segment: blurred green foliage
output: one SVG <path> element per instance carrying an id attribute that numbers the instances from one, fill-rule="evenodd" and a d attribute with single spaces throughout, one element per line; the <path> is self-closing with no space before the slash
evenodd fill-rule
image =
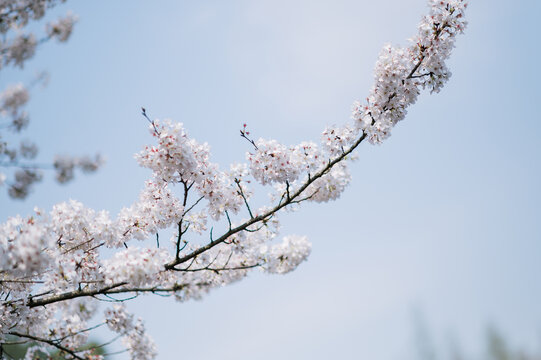
<path id="1" fill-rule="evenodd" d="M 34 343 L 29 342 L 24 344 L 16 344 L 10 345 L 2 344 L 2 354 L 1 359 L 9 359 L 20 360 L 24 359 L 25 354 L 27 350 L 30 346 L 34 345 Z M 59 350 L 48 354 L 40 353 L 39 357 L 34 360 L 58 360 L 71 359 L 72 357 L 68 355 L 62 354 Z M 94 351 L 95 354 L 102 355 L 106 354 L 105 347 L 101 347 L 97 347 L 99 344 L 95 342 L 89 342 L 85 347 L 85 349 L 96 348 Z M 14 342 L 17 340 L 13 339 L 11 340 Z"/>
<path id="2" fill-rule="evenodd" d="M 452 342 L 450 347 L 447 351 L 442 353 L 437 351 L 433 343 L 426 325 L 421 316 L 416 316 L 415 320 L 416 346 L 417 354 L 416 358 L 420 360 L 541 360 L 541 350 L 535 351 L 528 351 L 524 349 L 514 348 L 510 345 L 510 341 L 494 326 L 487 327 L 485 342 L 482 346 L 480 354 L 465 353 L 456 342 Z"/>

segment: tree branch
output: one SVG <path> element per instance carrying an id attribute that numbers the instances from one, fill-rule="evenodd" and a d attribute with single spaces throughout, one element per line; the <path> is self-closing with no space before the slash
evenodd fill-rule
<path id="1" fill-rule="evenodd" d="M 27 334 L 23 334 L 16 332 L 11 332 L 8 334 L 15 336 L 23 338 L 31 339 L 32 340 L 50 345 L 57 348 L 57 349 L 70 355 L 73 359 L 82 360 L 86 360 L 82 357 L 81 357 L 71 350 L 52 340 L 42 338 L 34 336 Z"/>

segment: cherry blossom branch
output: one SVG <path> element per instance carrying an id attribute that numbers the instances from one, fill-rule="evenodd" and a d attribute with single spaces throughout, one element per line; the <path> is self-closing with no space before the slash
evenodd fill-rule
<path id="1" fill-rule="evenodd" d="M 178 284 L 168 287 L 161 287 L 157 286 L 151 287 L 133 287 L 121 288 L 122 286 L 129 285 L 125 282 L 121 282 L 99 289 L 86 289 L 63 293 L 42 299 L 35 300 L 30 297 L 26 305 L 31 308 L 47 305 L 80 297 L 91 297 L 96 295 L 119 294 L 135 292 L 148 293 L 173 292 L 177 292 L 184 289 L 189 286 L 206 286 L 210 284 L 206 283 L 199 283 L 190 285 L 184 284 Z"/>
<path id="2" fill-rule="evenodd" d="M 422 54 L 420 58 L 414 67 L 411 71 L 406 78 L 406 79 L 410 79 L 414 78 L 414 74 L 419 68 L 424 60 L 426 56 L 425 53 L 428 48 L 421 47 L 421 54 Z M 445 28 L 449 27 L 450 26 L 446 23 L 442 24 L 444 25 L 439 26 L 437 30 L 435 31 L 434 40 L 437 40 Z"/>
<path id="3" fill-rule="evenodd" d="M 31 332 L 24 326 L 40 322 L 41 306 L 56 319 L 52 332 L 60 339 L 43 339 L 69 349 L 77 356 L 87 357 L 81 344 L 85 337 L 60 331 L 63 320 L 74 329 L 85 329 L 98 300 L 116 303 L 105 311 L 107 328 L 123 337 L 132 358 L 151 359 L 156 356 L 154 345 L 144 332 L 144 326 L 140 319 L 135 323 L 132 315 L 126 312 L 123 303 L 145 293 L 174 297 L 183 301 L 200 296 L 212 288 L 236 281 L 247 275 L 250 269 L 259 267 L 267 273 L 285 273 L 293 270 L 310 255 L 311 245 L 304 236 L 285 236 L 280 243 L 273 241 L 279 230 L 278 212 L 306 201 L 323 202 L 337 199 L 352 180 L 346 162 L 363 141 L 378 144 L 390 136 L 392 128 L 405 117 L 407 107 L 415 102 L 422 89 L 427 87 L 437 93 L 451 75 L 445 63 L 454 45 L 454 36 L 462 31 L 466 23 L 461 17 L 466 6 L 462 0 L 430 0 L 431 12 L 422 21 L 414 44 L 407 47 L 384 46 L 376 64 L 374 84 L 364 104 L 355 101 L 352 113 L 353 122 L 343 126 L 330 126 L 323 131 L 320 143 L 308 142 L 287 146 L 271 139 L 251 140 L 245 125 L 240 134 L 256 148 L 246 155 L 248 163 L 231 165 L 230 170 L 223 171 L 211 158 L 209 146 L 189 137 L 182 124 L 171 120 L 151 120 L 143 107 L 142 114 L 150 124 L 148 128 L 158 143 L 136 154 L 137 163 L 153 172 L 136 202 L 120 211 L 115 220 L 105 211 L 98 212 L 74 201 L 57 204 L 48 215 L 37 209 L 35 216 L 12 218 L 0 227 L 0 235 L 8 239 L 0 248 L 0 259 L 5 265 L 0 275 L 15 282 L 0 281 L 3 311 L 0 326 L 6 323 L 4 334 Z M 270 204 L 254 212 L 250 206 L 252 193 L 246 176 L 251 176 L 259 185 L 275 185 Z M 160 245 L 161 229 L 179 229 L 170 248 Z M 211 237 L 206 243 L 188 246 L 187 231 L 200 235 L 204 231 Z M 155 235 L 157 244 L 133 245 L 125 245 L 132 240 L 152 240 Z M 104 260 L 97 248 L 119 249 Z M 206 209 L 195 214 L 186 215 L 204 199 Z M 23 90 L 7 104 L 25 103 Z M 15 149 L 8 148 L 0 161 L 15 158 Z M 245 213 L 244 206 L 250 216 L 234 224 L 232 216 Z M 81 298 L 68 306 L 46 306 Z M 180 197 L 173 192 L 173 185 L 183 186 Z M 188 200 L 191 187 L 198 197 Z M 219 225 L 221 230 L 216 238 L 214 228 Z M 47 333 L 32 330 L 32 334 Z M 210 218 L 215 223 L 206 225 Z"/>
<path id="4" fill-rule="evenodd" d="M 109 291 L 118 287 L 129 284 L 126 282 L 118 282 L 120 283 L 113 284 L 100 289 L 84 289 L 71 291 L 55 295 L 48 298 L 35 300 L 29 295 L 27 306 L 33 308 L 31 307 L 41 306 L 61 301 L 82 297 L 92 296 L 109 293 L 114 293 L 113 291 Z"/>
<path id="5" fill-rule="evenodd" d="M 247 136 L 251 133 L 248 131 L 247 130 L 247 125 L 245 124 L 243 124 L 243 129 L 240 130 L 240 136 L 247 140 L 248 142 L 252 144 L 256 151 L 258 148 L 254 141 Z"/>
<path id="6" fill-rule="evenodd" d="M 142 110 L 142 114 L 153 127 L 156 135 L 159 135 L 159 131 L 157 129 L 154 121 L 150 119 L 146 112 L 146 110 L 143 106 L 141 109 Z"/>
<path id="7" fill-rule="evenodd" d="M 199 255 L 224 242 L 233 235 L 242 231 L 248 231 L 250 226 L 260 222 L 265 221 L 270 217 L 283 208 L 291 204 L 306 200 L 315 195 L 313 194 L 306 198 L 296 200 L 306 189 L 318 179 L 326 174 L 338 163 L 342 161 L 358 147 L 367 137 L 367 133 L 363 131 L 363 135 L 356 140 L 350 147 L 335 158 L 328 161 L 327 165 L 314 174 L 311 174 L 305 182 L 295 191 L 291 194 L 288 186 L 287 191 L 287 195 L 284 202 L 284 195 L 278 204 L 263 214 L 253 217 L 242 224 L 233 228 L 230 227 L 228 231 L 218 238 L 212 240 L 207 244 L 198 248 L 190 253 L 182 257 L 178 256 L 181 251 L 177 250 L 177 257 L 172 261 L 164 265 L 166 270 L 185 271 L 192 265 L 185 269 L 176 269 L 175 266 L 193 260 Z M 34 301 L 30 300 L 28 305 L 31 307 L 52 303 L 78 297 L 109 293 L 113 293 L 110 289 L 125 285 L 128 283 L 119 283 L 102 289 L 74 291 L 53 296 L 49 298 Z M 413 73 L 421 66 L 424 56 L 415 65 Z M 120 292 L 128 292 L 129 290 L 122 289 Z M 384 111 L 392 111 L 392 109 L 387 109 Z M 180 242 L 176 242 L 179 248 Z M 184 183 L 185 189 L 187 185 Z M 375 123 L 373 118 L 372 123 Z"/>
<path id="8" fill-rule="evenodd" d="M 206 245 L 202 246 L 181 258 L 177 259 L 165 264 L 165 268 L 169 270 L 174 269 L 176 265 L 181 264 L 192 259 L 197 256 L 223 242 L 233 235 L 248 228 L 249 226 L 264 220 L 291 203 L 291 201 L 295 199 L 315 181 L 325 175 L 333 166 L 341 161 L 358 147 L 362 141 L 366 138 L 367 134 L 363 132 L 363 135 L 347 150 L 333 160 L 329 160 L 328 164 L 322 169 L 313 175 L 284 202 L 277 205 L 263 214 L 259 215 L 228 231 L 217 239 L 212 241 Z"/>

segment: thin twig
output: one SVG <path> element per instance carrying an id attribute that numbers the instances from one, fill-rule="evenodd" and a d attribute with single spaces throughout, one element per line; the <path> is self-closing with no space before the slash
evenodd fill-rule
<path id="1" fill-rule="evenodd" d="M 52 340 L 42 338 L 34 336 L 27 334 L 23 334 L 16 332 L 10 332 L 9 334 L 14 336 L 31 339 L 32 340 L 50 345 L 68 354 L 73 358 L 79 360 L 85 360 L 85 359 L 76 354 L 77 353 L 73 351 Z"/>
<path id="2" fill-rule="evenodd" d="M 250 207 L 246 196 L 245 195 L 239 179 L 235 178 L 235 180 L 234 180 L 237 185 L 239 189 L 238 193 L 243 199 L 248 211 L 251 218 L 253 219 L 254 217 Z M 231 230 L 231 227 L 230 228 Z"/>

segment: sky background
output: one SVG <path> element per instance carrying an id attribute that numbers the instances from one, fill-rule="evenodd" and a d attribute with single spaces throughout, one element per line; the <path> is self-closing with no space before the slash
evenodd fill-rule
<path id="1" fill-rule="evenodd" d="M 155 296 L 138 299 L 128 307 L 145 318 L 147 328 L 158 344 L 159 359 L 366 359 L 389 360 L 417 359 L 415 323 L 424 322 L 438 352 L 445 353 L 454 344 L 468 353 L 482 354 L 487 326 L 494 323 L 515 347 L 533 350 L 541 348 L 541 192 L 538 185 L 541 181 L 539 35 L 538 19 L 541 1 L 476 0 L 469 5 L 467 34 L 460 36 L 449 64 L 454 76 L 439 94 L 424 93 L 383 146 L 362 145 L 358 150 L 359 160 L 351 165 L 353 181 L 339 200 L 328 204 L 308 204 L 298 213 L 282 215 L 283 234 L 306 234 L 314 244 L 311 257 L 294 272 L 284 276 L 253 274 L 238 284 L 214 291 L 202 300 L 182 304 Z M 318 139 L 325 125 L 348 122 L 352 101 L 366 97 L 372 83 L 374 63 L 384 43 L 407 44 L 426 8 L 425 0 L 333 1 L 298 0 L 218 1 L 68 1 L 50 15 L 73 11 L 81 17 L 68 44 L 45 44 L 23 70 L 2 70 L 0 87 L 17 81 L 30 82 L 36 72 L 47 69 L 52 77 L 45 89 L 35 88 L 28 108 L 32 121 L 24 136 L 36 140 L 41 149 L 40 160 L 47 161 L 58 153 L 83 154 L 99 152 L 108 160 L 102 171 L 64 186 L 56 185 L 48 175 L 25 202 L 9 200 L 4 190 L 0 192 L 0 221 L 16 214 L 29 214 L 35 205 L 47 210 L 60 201 L 78 199 L 88 206 L 115 212 L 134 201 L 150 173 L 136 165 L 133 154 L 152 141 L 139 108 L 144 105 L 151 116 L 182 121 L 191 136 L 212 146 L 214 159 L 224 168 L 233 161 L 242 161 L 250 146 L 237 135 L 243 123 L 247 123 L 254 137 L 275 138 L 286 144 Z"/>

